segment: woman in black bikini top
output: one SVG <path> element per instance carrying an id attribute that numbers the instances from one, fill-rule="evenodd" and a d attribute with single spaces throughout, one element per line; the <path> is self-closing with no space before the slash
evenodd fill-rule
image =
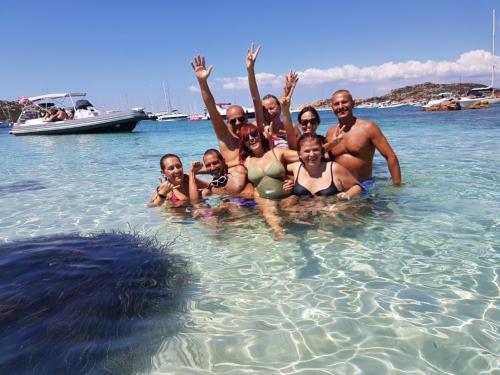
<path id="1" fill-rule="evenodd" d="M 359 194 L 363 189 L 360 184 L 347 169 L 335 162 L 328 162 L 323 159 L 324 152 L 321 138 L 317 135 L 308 133 L 301 136 L 298 141 L 298 150 L 300 162 L 289 165 L 288 170 L 293 172 L 294 176 L 294 181 L 293 194 L 300 196 L 328 196 L 335 195 L 340 198 L 347 199 Z"/>

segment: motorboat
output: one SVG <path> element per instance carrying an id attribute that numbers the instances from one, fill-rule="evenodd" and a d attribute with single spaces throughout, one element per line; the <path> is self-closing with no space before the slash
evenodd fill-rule
<path id="1" fill-rule="evenodd" d="M 188 120 L 191 122 L 195 122 L 200 121 L 209 120 L 209 116 L 205 113 L 205 114 L 194 113 L 194 114 L 189 115 Z"/>
<path id="2" fill-rule="evenodd" d="M 183 120 L 188 119 L 188 115 L 182 113 L 175 109 L 174 109 L 170 111 L 168 111 L 155 113 L 156 119 L 159 121 L 172 121 Z"/>
<path id="3" fill-rule="evenodd" d="M 232 106 L 232 105 L 233 104 L 225 102 L 227 103 L 216 103 L 216 107 L 218 111 L 225 120 L 226 118 L 226 113 L 228 109 Z M 242 107 L 248 119 L 249 118 L 254 118 L 255 116 L 255 111 L 253 107 Z"/>
<path id="4" fill-rule="evenodd" d="M 385 102 L 376 107 L 380 109 L 393 108 L 402 107 L 407 105 L 406 103 L 394 102 Z"/>
<path id="5" fill-rule="evenodd" d="M 461 97 L 459 101 L 462 109 L 466 109 L 469 108 L 475 104 L 481 102 L 487 102 L 489 106 L 500 105 L 500 96 L 496 95 L 495 94 L 495 31 L 496 19 L 495 14 L 495 10 L 493 10 L 493 23 L 492 46 L 492 52 L 493 60 L 492 58 L 491 77 L 491 85 L 487 87 L 477 88 L 473 88 L 469 91 L 465 97 Z"/>
<path id="6" fill-rule="evenodd" d="M 16 135 L 48 135 L 93 133 L 116 132 L 129 132 L 133 130 L 139 121 L 147 119 L 146 115 L 142 109 L 138 109 L 127 111 L 120 111 L 116 110 L 104 112 L 97 109 L 86 99 L 86 93 L 59 93 L 57 94 L 47 94 L 28 98 L 24 97 L 19 100 L 23 108 L 18 120 L 13 126 L 10 133 Z M 67 118 L 63 120 L 47 121 L 47 115 L 53 108 L 57 108 L 67 113 Z"/>
<path id="7" fill-rule="evenodd" d="M 421 107 L 423 108 L 429 108 L 440 104 L 446 101 L 452 100 L 456 98 L 452 92 L 442 92 L 433 96 L 433 99 L 429 100 L 426 104 Z"/>
<path id="8" fill-rule="evenodd" d="M 492 86 L 480 88 L 473 88 L 468 92 L 466 96 L 461 97 L 459 101 L 462 109 L 467 109 L 477 103 L 482 102 L 487 102 L 489 106 L 500 105 L 500 97 L 496 96 L 494 90 Z"/>

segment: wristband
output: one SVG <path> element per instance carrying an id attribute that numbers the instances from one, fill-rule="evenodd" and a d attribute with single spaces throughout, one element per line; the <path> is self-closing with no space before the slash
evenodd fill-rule
<path id="1" fill-rule="evenodd" d="M 165 195 L 160 193 L 159 190 L 159 185 L 156 190 L 157 194 L 157 196 L 163 199 L 165 199 L 168 197 Z"/>

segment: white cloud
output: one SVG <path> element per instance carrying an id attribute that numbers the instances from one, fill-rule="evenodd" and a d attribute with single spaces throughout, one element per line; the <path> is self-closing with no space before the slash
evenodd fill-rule
<path id="1" fill-rule="evenodd" d="M 196 93 L 200 93 L 200 88 L 196 86 L 192 85 L 188 86 L 188 91 Z"/>
<path id="2" fill-rule="evenodd" d="M 494 56 L 489 52 L 482 50 L 473 50 L 462 54 L 456 61 L 435 61 L 431 60 L 425 61 L 410 60 L 405 62 L 396 63 L 391 61 L 383 64 L 364 67 L 359 67 L 351 64 L 324 69 L 311 68 L 298 72 L 301 85 L 308 85 L 312 86 L 331 83 L 340 81 L 361 83 L 380 82 L 387 82 L 404 79 L 420 79 L 425 80 L 438 78 L 443 79 L 450 78 L 484 76 L 491 74 L 491 68 Z M 227 90 L 248 90 L 247 77 L 227 77 L 216 79 L 216 84 Z M 268 86 L 278 88 L 282 87 L 284 80 L 284 74 L 278 75 L 271 73 L 258 73 L 256 76 L 259 86 Z M 500 67 L 500 57 L 496 57 L 495 65 Z"/>

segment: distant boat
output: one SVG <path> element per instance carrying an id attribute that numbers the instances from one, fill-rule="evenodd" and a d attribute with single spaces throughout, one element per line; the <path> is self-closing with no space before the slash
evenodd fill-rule
<path id="1" fill-rule="evenodd" d="M 154 115 L 158 121 L 173 121 L 184 120 L 188 118 L 188 115 L 182 113 L 175 109 L 172 109 L 170 98 L 170 94 L 169 93 L 164 82 L 162 82 L 163 92 L 164 92 L 165 104 L 167 111 L 163 111 L 155 113 Z"/>
<path id="2" fill-rule="evenodd" d="M 114 132 L 129 132 L 133 130 L 139 121 L 147 119 L 146 114 L 141 110 L 103 112 L 96 109 L 89 101 L 85 99 L 86 93 L 63 93 L 59 94 L 47 94 L 39 96 L 21 99 L 19 103 L 24 106 L 18 120 L 14 125 L 10 133 L 16 135 L 51 135 L 68 134 Z M 70 117 L 65 120 L 53 121 L 47 122 L 43 117 L 53 108 L 59 108 L 64 110 Z M 65 106 L 65 99 L 69 99 L 71 106 Z"/>
<path id="3" fill-rule="evenodd" d="M 442 92 L 435 95 L 434 94 L 434 99 L 429 100 L 426 104 L 421 107 L 423 108 L 429 108 L 440 104 L 444 102 L 449 100 L 456 99 L 456 98 L 452 92 Z"/>
<path id="4" fill-rule="evenodd" d="M 206 113 L 204 114 L 195 113 L 188 116 L 188 120 L 192 122 L 200 121 L 209 120 L 209 116 Z"/>
<path id="5" fill-rule="evenodd" d="M 408 105 L 406 103 L 392 102 L 387 102 L 389 103 L 384 103 L 380 104 L 377 108 L 383 109 L 388 108 L 395 108 L 404 106 Z"/>
<path id="6" fill-rule="evenodd" d="M 0 124 L 0 128 L 7 128 L 13 126 L 13 123 L 11 122 L 1 122 Z"/>
<path id="7" fill-rule="evenodd" d="M 158 121 L 171 121 L 184 120 L 188 118 L 188 115 L 182 113 L 175 109 L 172 109 L 174 110 L 163 112 L 159 112 L 155 113 L 155 115 Z"/>
<path id="8" fill-rule="evenodd" d="M 492 66 L 491 85 L 487 87 L 479 88 L 472 88 L 465 97 L 461 97 L 459 101 L 461 106 L 461 108 L 465 109 L 469 108 L 476 103 L 481 102 L 486 102 L 490 105 L 500 105 L 500 98 L 495 93 L 495 29 L 496 19 L 495 14 L 495 10 L 493 10 L 493 23 L 492 46 L 492 51 L 493 59 Z"/>
<path id="9" fill-rule="evenodd" d="M 216 107 L 218 111 L 224 119 L 226 119 L 226 115 L 227 109 L 231 107 L 233 103 L 229 103 L 227 102 L 225 103 L 216 103 Z M 244 111 L 248 118 L 254 118 L 255 116 L 255 111 L 253 107 L 242 107 Z"/>

